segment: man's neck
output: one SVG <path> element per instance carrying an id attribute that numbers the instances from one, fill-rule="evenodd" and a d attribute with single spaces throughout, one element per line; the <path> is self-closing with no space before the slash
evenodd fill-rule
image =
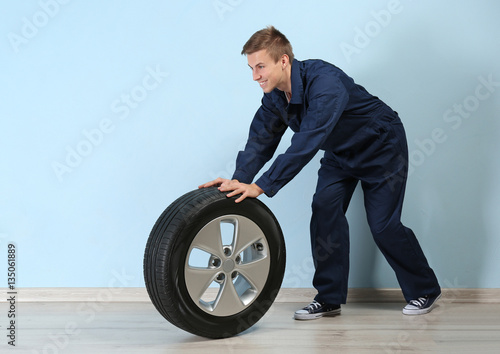
<path id="1" fill-rule="evenodd" d="M 291 76 L 291 63 L 290 63 L 282 70 L 286 71 L 284 72 L 285 80 L 277 88 L 280 90 L 285 92 L 286 93 L 290 93 L 290 95 L 292 91 Z"/>

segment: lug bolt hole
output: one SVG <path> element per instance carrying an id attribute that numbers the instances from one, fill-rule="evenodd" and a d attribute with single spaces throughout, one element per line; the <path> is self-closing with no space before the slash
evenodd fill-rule
<path id="1" fill-rule="evenodd" d="M 216 268 L 220 266 L 221 264 L 221 260 L 219 258 L 215 258 L 211 260 L 211 265 Z"/>

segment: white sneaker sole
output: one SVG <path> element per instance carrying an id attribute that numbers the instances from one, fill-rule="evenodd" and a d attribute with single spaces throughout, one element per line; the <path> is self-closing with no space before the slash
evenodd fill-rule
<path id="1" fill-rule="evenodd" d="M 326 312 L 313 314 L 305 313 L 306 314 L 299 313 L 295 313 L 294 315 L 294 319 L 297 320 L 312 320 L 317 319 L 323 317 L 335 316 L 340 315 L 341 311 L 341 308 Z"/>

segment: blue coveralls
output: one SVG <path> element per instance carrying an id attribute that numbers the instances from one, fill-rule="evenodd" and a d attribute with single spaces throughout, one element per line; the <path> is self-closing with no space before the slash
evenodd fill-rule
<path id="1" fill-rule="evenodd" d="M 376 97 L 370 94 L 336 66 L 320 60 L 293 61 L 291 71 L 292 96 L 289 103 L 284 93 L 277 89 L 263 96 L 262 103 L 251 124 L 248 140 L 245 149 L 238 154 L 233 178 L 245 183 L 251 183 L 258 172 L 272 157 L 285 130 L 290 127 L 294 133 L 289 147 L 286 152 L 277 156 L 268 171 L 254 182 L 271 198 L 286 184 L 321 150 L 325 151 L 318 174 L 318 181 L 312 204 L 312 217 L 310 226 L 312 252 L 315 268 L 313 283 L 318 292 L 315 300 L 332 304 L 345 304 L 347 296 L 349 264 L 349 235 L 348 224 L 345 214 L 357 183 L 361 181 L 369 226 L 377 245 L 395 272 L 404 296 L 407 301 L 426 295 L 436 295 L 440 293 L 439 284 L 423 253 L 413 232 L 400 222 L 408 167 L 408 152 L 404 128 L 396 112 Z"/>

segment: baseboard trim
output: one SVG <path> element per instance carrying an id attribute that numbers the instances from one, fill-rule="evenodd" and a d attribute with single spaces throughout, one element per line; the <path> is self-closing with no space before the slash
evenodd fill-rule
<path id="1" fill-rule="evenodd" d="M 94 301 L 105 302 L 149 302 L 150 300 L 145 288 L 20 288 L 16 290 L 16 302 L 90 302 Z M 484 289 L 454 288 L 443 289 L 443 299 L 449 302 L 466 303 L 500 303 L 500 289 L 496 288 Z M 384 289 L 362 288 L 349 289 L 348 303 L 398 302 L 405 303 L 400 289 L 392 288 Z M 276 302 L 287 302 L 308 303 L 316 294 L 315 289 L 309 288 L 282 288 L 276 298 Z M 6 302 L 10 295 L 5 289 L 0 302 Z"/>

